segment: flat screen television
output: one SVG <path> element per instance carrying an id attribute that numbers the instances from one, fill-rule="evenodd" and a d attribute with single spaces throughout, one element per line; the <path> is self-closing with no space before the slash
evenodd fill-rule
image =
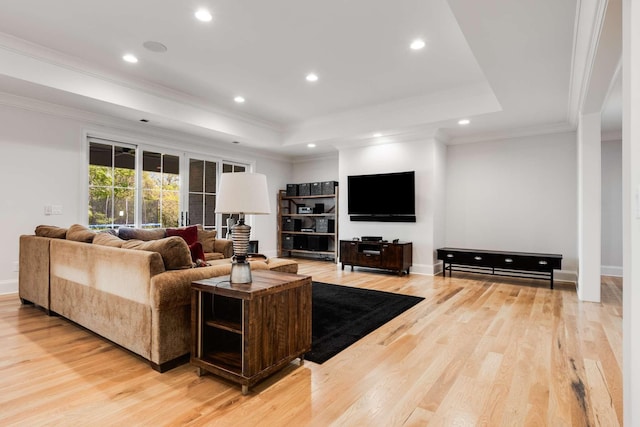
<path id="1" fill-rule="evenodd" d="M 352 221 L 416 222 L 415 209 L 415 171 L 404 172 L 380 174 L 348 176 L 348 212 Z"/>

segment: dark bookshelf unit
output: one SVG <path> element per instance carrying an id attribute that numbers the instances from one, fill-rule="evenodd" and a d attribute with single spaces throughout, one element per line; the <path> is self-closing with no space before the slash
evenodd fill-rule
<path id="1" fill-rule="evenodd" d="M 298 255 L 330 260 L 337 263 L 338 259 L 338 186 L 331 187 L 332 194 L 289 195 L 293 191 L 280 190 L 278 196 L 278 256 L 283 257 Z M 316 193 L 322 190 L 312 191 Z"/>

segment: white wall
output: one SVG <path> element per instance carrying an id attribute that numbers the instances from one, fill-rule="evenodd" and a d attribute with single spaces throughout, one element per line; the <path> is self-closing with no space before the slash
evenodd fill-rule
<path id="1" fill-rule="evenodd" d="M 446 205 L 447 183 L 446 179 L 447 165 L 447 146 L 441 142 L 436 140 L 434 143 L 434 182 L 432 188 L 434 196 L 434 236 L 433 241 L 434 249 L 442 248 L 446 246 L 446 224 L 447 220 Z M 435 272 L 441 272 L 441 263 L 439 263 Z"/>
<path id="2" fill-rule="evenodd" d="M 623 81 L 623 143 L 622 147 L 623 169 L 623 283 L 624 287 L 623 300 L 623 343 L 624 423 L 627 427 L 640 425 L 640 366 L 637 362 L 640 358 L 640 276 L 640 95 L 640 4 L 631 0 L 623 0 L 623 67 L 622 71 Z"/>
<path id="3" fill-rule="evenodd" d="M 574 280 L 577 268 L 577 228 L 576 137 L 575 133 L 561 133 L 451 146 L 447 146 L 446 187 L 446 246 L 456 247 L 531 252 L 556 253 L 563 255 L 562 270 L 556 277 L 561 280 Z"/>
<path id="4" fill-rule="evenodd" d="M 311 159 L 300 160 L 293 163 L 292 174 L 292 179 L 291 183 L 322 182 L 325 181 L 338 181 L 339 174 L 338 159 L 338 153 L 331 153 L 333 154 L 322 156 L 317 158 Z"/>
<path id="5" fill-rule="evenodd" d="M 603 275 L 622 276 L 622 159 L 622 141 L 618 140 L 602 141 L 602 208 L 601 269 Z"/>
<path id="6" fill-rule="evenodd" d="M 256 171 L 267 174 L 269 189 L 272 194 L 272 214 L 251 218 L 252 238 L 260 240 L 260 251 L 270 256 L 276 254 L 277 224 L 276 199 L 278 189 L 283 188 L 291 179 L 291 161 L 225 148 L 208 140 L 189 137 L 180 138 L 176 133 L 154 131 L 168 136 L 163 140 L 155 134 L 123 128 L 116 129 L 82 121 L 0 104 L 0 178 L 3 183 L 3 196 L 0 200 L 0 259 L 0 293 L 17 292 L 17 274 L 14 270 L 14 263 L 18 261 L 20 234 L 33 234 L 36 225 L 47 224 L 67 227 L 74 223 L 81 223 L 86 215 L 86 206 L 81 206 L 82 193 L 84 186 L 84 132 L 89 130 L 126 136 L 139 141 L 171 147 L 175 149 L 193 150 L 221 158 L 255 164 Z M 63 215 L 44 216 L 45 204 L 62 205 Z"/>
<path id="7" fill-rule="evenodd" d="M 600 112 L 586 114 L 580 114 L 578 120 L 577 138 L 578 196 L 578 280 L 576 285 L 579 299 L 583 301 L 600 302 L 601 290 L 601 210 L 601 125 L 602 121 Z"/>
<path id="8" fill-rule="evenodd" d="M 35 227 L 39 224 L 67 226 L 80 220 L 80 198 L 79 189 L 82 135 L 81 125 L 77 122 L 4 106 L 0 106 L 0 145 L 2 152 L 0 159 L 0 176 L 3 183 L 3 196 L 0 200 L 2 207 L 0 211 L 0 256 L 0 293 L 13 292 L 17 291 L 17 279 L 18 273 L 14 271 L 14 263 L 18 262 L 19 244 L 19 235 L 24 234 L 33 234 Z M 44 216 L 44 204 L 63 205 L 63 216 Z"/>
<path id="9" fill-rule="evenodd" d="M 286 184 L 291 181 L 291 165 L 288 161 L 269 159 L 271 158 L 261 158 L 256 161 L 255 172 L 262 173 L 267 176 L 268 188 L 271 195 L 270 203 L 271 215 L 255 215 L 250 218 L 251 232 L 251 239 L 259 240 L 259 252 L 269 257 L 274 257 L 278 255 L 277 246 L 277 228 L 278 230 L 277 207 L 278 193 L 280 189 L 286 188 Z"/>
<path id="10" fill-rule="evenodd" d="M 405 143 L 397 143 L 345 149 L 339 152 L 339 180 L 342 186 L 340 194 L 340 216 L 339 221 L 340 239 L 347 240 L 365 235 L 376 235 L 390 241 L 397 238 L 403 241 L 413 241 L 413 264 L 412 271 L 419 273 L 432 274 L 434 254 L 434 207 L 436 203 L 434 191 L 435 179 L 435 140 L 430 140 Z M 346 184 L 348 175 L 400 172 L 405 171 L 416 171 L 416 223 L 368 222 L 351 222 L 347 212 L 347 193 Z"/>

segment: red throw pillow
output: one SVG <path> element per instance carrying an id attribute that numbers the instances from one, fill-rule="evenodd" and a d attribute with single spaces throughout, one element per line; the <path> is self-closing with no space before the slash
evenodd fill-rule
<path id="1" fill-rule="evenodd" d="M 196 242 L 190 245 L 189 246 L 189 247 L 191 254 L 192 261 L 196 264 L 198 259 L 199 260 L 204 262 L 205 261 L 205 257 L 201 242 Z"/>
<path id="2" fill-rule="evenodd" d="M 175 236 L 179 236 L 183 238 L 189 246 L 197 242 L 198 231 L 197 230 L 197 226 L 193 225 L 195 226 L 190 226 L 182 228 L 166 228 L 166 237 Z"/>

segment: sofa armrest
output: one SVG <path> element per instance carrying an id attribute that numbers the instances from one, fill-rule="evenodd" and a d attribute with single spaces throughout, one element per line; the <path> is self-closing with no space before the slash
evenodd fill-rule
<path id="1" fill-rule="evenodd" d="M 49 311 L 50 303 L 49 294 L 50 244 L 50 238 L 27 235 L 21 235 L 19 242 L 19 296 L 25 302 L 31 302 Z"/>
<path id="2" fill-rule="evenodd" d="M 228 260 L 218 260 L 213 262 L 211 266 L 180 270 L 176 270 L 166 271 L 153 277 L 151 281 L 150 297 L 152 310 L 161 310 L 191 304 L 191 282 L 199 280 L 206 279 L 229 275 L 231 270 L 231 262 Z M 260 261 L 250 262 L 251 270 L 268 270 L 267 263 Z"/>
<path id="3" fill-rule="evenodd" d="M 214 252 L 222 253 L 224 258 L 229 258 L 233 256 L 233 247 L 232 240 L 224 239 L 216 239 L 214 243 Z"/>
<path id="4" fill-rule="evenodd" d="M 225 264 L 212 266 L 180 270 L 173 270 L 162 273 L 153 277 L 151 281 L 150 297 L 152 310 L 165 309 L 185 305 L 190 305 L 191 301 L 191 283 L 194 281 L 230 274 L 231 264 L 226 262 Z"/>

